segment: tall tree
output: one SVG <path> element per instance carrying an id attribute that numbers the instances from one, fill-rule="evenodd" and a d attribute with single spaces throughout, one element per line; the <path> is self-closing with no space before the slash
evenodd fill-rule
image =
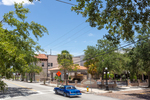
<path id="1" fill-rule="evenodd" d="M 150 37 L 148 33 L 146 33 L 145 36 L 141 36 L 143 37 L 142 39 L 140 35 L 139 40 L 141 40 L 137 43 L 136 47 L 137 51 L 139 54 L 140 58 L 142 61 L 143 66 L 141 68 L 146 72 L 148 76 L 148 80 L 149 82 L 148 87 L 150 87 L 150 56 L 149 58 L 150 54 L 150 41 L 149 37 Z"/>
<path id="2" fill-rule="evenodd" d="M 78 14 L 80 14 L 79 13 L 83 15 L 83 17 L 87 17 L 88 19 L 85 21 L 89 22 L 91 27 L 96 27 L 99 29 L 101 29 L 105 27 L 108 31 L 110 33 L 106 35 L 107 39 L 115 41 L 115 43 L 119 43 L 119 39 L 122 39 L 129 40 L 133 38 L 134 34 L 143 28 L 144 28 L 144 31 L 148 30 L 150 26 L 150 21 L 149 23 L 150 17 L 150 0 L 104 0 L 76 0 L 77 3 L 79 3 L 70 9 L 74 11 Z"/>
<path id="3" fill-rule="evenodd" d="M 96 76 L 97 71 L 97 66 L 96 65 L 98 60 L 97 59 L 97 52 L 98 54 L 97 49 L 95 46 L 87 46 L 87 49 L 84 50 L 84 55 L 85 55 L 83 60 L 87 61 L 84 63 L 84 65 L 87 69 L 87 70 L 90 75 L 91 73 L 92 79 L 95 74 Z"/>
<path id="4" fill-rule="evenodd" d="M 67 86 L 68 82 L 68 78 L 66 77 L 66 73 L 74 69 L 78 69 L 75 67 L 78 65 L 74 64 L 73 65 L 72 55 L 70 54 L 69 53 L 67 50 L 63 50 L 60 55 L 59 53 L 58 56 L 57 61 L 60 66 L 59 66 L 61 71 L 62 69 L 64 72 L 64 77 L 65 83 Z"/>
<path id="5" fill-rule="evenodd" d="M 26 15 L 29 11 L 29 9 L 25 8 L 24 8 L 22 3 L 18 4 L 14 3 L 15 11 L 11 11 L 8 13 L 4 14 L 3 18 L 0 22 L 0 44 L 0 70 L 1 68 L 0 74 L 4 72 L 12 66 L 14 67 L 12 68 L 20 71 L 25 68 L 29 68 L 29 64 L 33 63 L 33 62 L 38 59 L 33 56 L 37 55 L 34 53 L 37 51 L 43 51 L 45 50 L 41 49 L 40 45 L 31 38 L 30 35 L 33 34 L 37 40 L 45 34 L 43 33 L 48 33 L 47 29 L 44 26 L 34 22 L 35 21 L 30 22 L 30 23 L 26 21 L 27 16 Z M 4 24 L 6 25 L 6 24 L 12 28 L 9 29 L 3 27 L 5 27 Z"/>
<path id="6" fill-rule="evenodd" d="M 116 50 L 117 45 L 114 45 L 113 42 L 103 39 L 102 39 L 98 40 L 98 41 L 96 45 L 97 47 L 92 46 L 88 46 L 86 50 L 83 51 L 85 51 L 85 55 L 84 59 L 86 60 L 85 65 L 88 69 L 91 74 L 95 72 L 92 72 L 96 70 L 96 72 L 102 75 L 102 79 L 104 75 L 103 74 L 105 67 L 107 67 L 110 72 L 113 73 L 117 73 L 121 72 L 122 67 L 121 62 L 123 60 L 121 54 L 120 54 L 116 52 L 115 53 L 115 48 Z M 93 71 L 90 70 L 93 69 Z"/>

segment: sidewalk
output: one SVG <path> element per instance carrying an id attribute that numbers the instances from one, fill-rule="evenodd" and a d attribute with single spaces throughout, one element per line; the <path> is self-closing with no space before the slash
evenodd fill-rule
<path id="1" fill-rule="evenodd" d="M 107 91 L 104 89 L 90 88 L 89 87 L 89 92 L 87 92 L 87 88 L 77 87 L 75 87 L 81 91 L 83 92 L 81 93 L 91 93 L 95 94 L 108 93 L 116 93 L 122 91 L 129 91 L 142 90 L 147 89 L 144 87 L 138 86 L 136 86 L 132 87 L 134 86 L 130 87 L 125 86 L 123 87 L 118 87 L 114 89 L 109 89 L 109 91 Z M 57 87 L 57 84 L 53 84 L 49 83 L 46 82 L 46 86 Z M 58 86 L 60 86 L 59 84 Z"/>
<path id="2" fill-rule="evenodd" d="M 117 93 L 125 91 L 123 92 L 129 92 L 129 91 L 133 92 L 137 90 L 147 90 L 147 88 L 146 87 L 136 86 L 129 87 L 125 86 L 124 87 L 122 86 L 123 87 L 118 87 L 114 89 L 109 89 L 109 91 L 107 91 L 104 89 L 90 88 L 89 87 L 89 92 L 87 92 L 87 88 L 77 87 L 76 88 L 78 89 L 83 93 L 89 94 L 88 93 L 96 94 L 111 93 Z M 57 84 L 48 83 L 50 82 L 48 80 L 45 85 L 46 86 L 55 87 L 57 87 Z M 33 82 L 33 84 L 35 84 L 44 85 L 43 82 Z M 21 82 L 23 82 L 22 80 Z M 60 86 L 59 84 L 58 86 Z"/>

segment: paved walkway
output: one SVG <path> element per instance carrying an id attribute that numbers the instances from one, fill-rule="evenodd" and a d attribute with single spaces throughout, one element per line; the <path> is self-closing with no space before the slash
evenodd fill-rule
<path id="1" fill-rule="evenodd" d="M 96 94 L 105 93 L 116 93 L 122 91 L 133 91 L 147 89 L 143 86 L 144 87 L 139 86 L 129 87 L 125 86 L 123 87 L 118 87 L 114 89 L 109 89 L 111 90 L 107 91 L 104 89 L 90 88 L 89 87 L 89 92 L 87 92 L 87 88 L 77 87 L 76 88 L 80 90 L 84 93 L 92 93 Z M 47 86 L 57 87 L 57 85 L 56 84 L 46 83 Z M 41 84 L 43 84 L 42 82 Z M 58 86 L 60 86 L 59 84 Z"/>

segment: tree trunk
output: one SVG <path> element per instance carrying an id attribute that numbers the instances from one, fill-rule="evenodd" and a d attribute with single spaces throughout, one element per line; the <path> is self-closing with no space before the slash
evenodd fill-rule
<path id="1" fill-rule="evenodd" d="M 115 72 L 114 74 L 114 81 L 115 79 Z"/>
<path id="2" fill-rule="evenodd" d="M 150 89 L 150 72 L 148 72 L 148 86 Z"/>
<path id="3" fill-rule="evenodd" d="M 103 68 L 102 76 L 102 80 L 104 80 L 104 70 Z"/>
<path id="4" fill-rule="evenodd" d="M 66 70 L 64 70 L 64 77 L 65 85 L 68 85 L 66 77 Z"/>

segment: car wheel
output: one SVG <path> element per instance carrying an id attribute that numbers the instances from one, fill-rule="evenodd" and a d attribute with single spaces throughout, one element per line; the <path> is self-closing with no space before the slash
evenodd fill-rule
<path id="1" fill-rule="evenodd" d="M 68 94 L 64 93 L 64 97 L 67 97 L 67 95 Z"/>
<path id="2" fill-rule="evenodd" d="M 67 96 L 70 97 L 70 95 L 71 94 L 67 93 Z"/>
<path id="3" fill-rule="evenodd" d="M 57 90 L 55 90 L 55 94 L 58 94 Z"/>

